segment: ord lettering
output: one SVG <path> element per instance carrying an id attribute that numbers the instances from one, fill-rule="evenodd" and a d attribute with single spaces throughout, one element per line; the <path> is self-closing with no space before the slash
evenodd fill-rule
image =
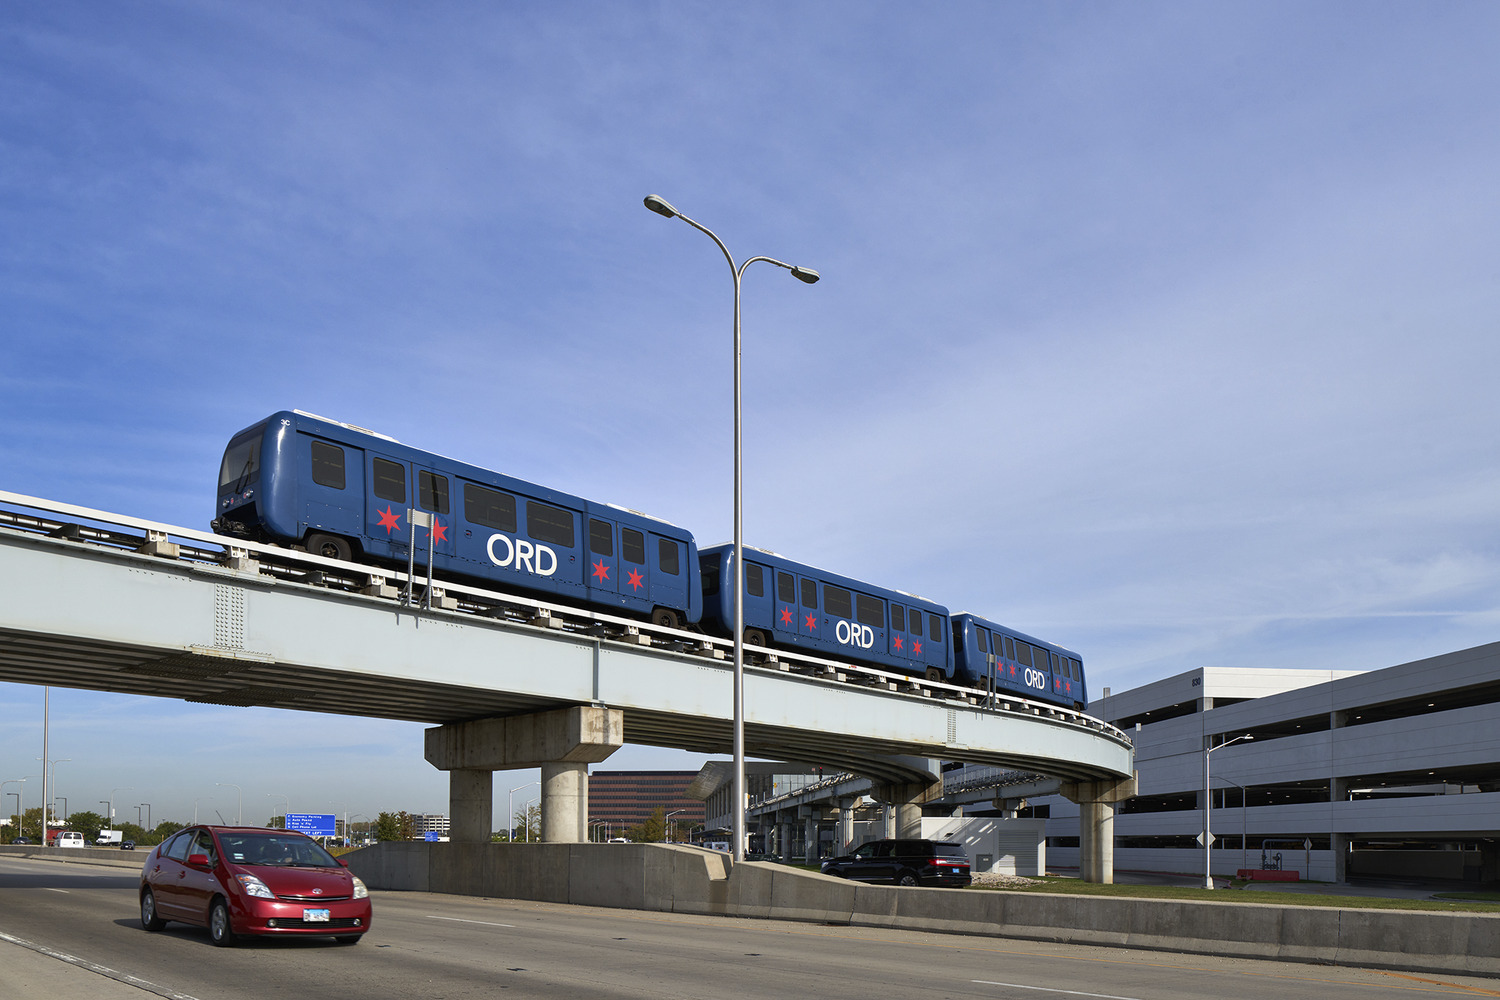
<path id="1" fill-rule="evenodd" d="M 839 620 L 836 627 L 836 637 L 839 644 L 852 645 L 867 649 L 872 648 L 875 642 L 874 631 L 870 626 L 859 625 L 843 620 Z"/>
<path id="2" fill-rule="evenodd" d="M 514 541 L 504 534 L 496 533 L 488 539 L 487 552 L 490 559 L 496 566 L 504 568 L 513 565 L 535 575 L 550 576 L 556 571 L 558 563 L 556 552 L 547 546 L 520 539 Z M 504 556 L 497 555 L 497 546 L 503 546 Z"/>
<path id="3" fill-rule="evenodd" d="M 1024 675 L 1025 683 L 1034 688 L 1045 691 L 1047 688 L 1047 678 L 1045 673 L 1032 668 L 1026 668 Z"/>

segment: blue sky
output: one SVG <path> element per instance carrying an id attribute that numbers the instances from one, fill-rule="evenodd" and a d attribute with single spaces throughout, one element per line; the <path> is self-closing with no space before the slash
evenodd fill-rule
<path id="1" fill-rule="evenodd" d="M 731 535 L 729 268 L 707 237 L 641 207 L 653 191 L 720 234 L 739 259 L 763 253 L 822 271 L 815 287 L 758 264 L 745 277 L 746 540 L 792 557 L 987 615 L 1082 652 L 1095 693 L 1206 665 L 1356 669 L 1381 667 L 1497 639 L 1500 271 L 1500 67 L 1492 56 L 1500 9 L 1484 3 L 761 3 L 337 4 L 144 2 L 11 5 L 0 39 L 0 488 L 202 529 L 212 515 L 214 474 L 227 437 L 277 409 L 296 407 L 383 431 L 411 444 L 681 523 L 709 544 Z M 446 780 L 421 761 L 420 726 L 53 690 L 52 750 L 71 809 L 126 786 L 160 818 L 231 809 L 240 783 L 246 819 L 263 819 L 288 795 L 295 811 L 445 811 Z M 38 773 L 41 689 L 0 684 L 0 778 Z M 605 767 L 694 767 L 699 757 L 627 747 Z M 213 767 L 181 764 L 187 748 L 204 749 Z"/>

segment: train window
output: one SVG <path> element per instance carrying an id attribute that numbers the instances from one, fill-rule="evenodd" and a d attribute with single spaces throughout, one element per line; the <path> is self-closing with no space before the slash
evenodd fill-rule
<path id="1" fill-rule="evenodd" d="M 418 470 L 419 504 L 423 509 L 446 515 L 449 511 L 449 494 L 447 477 L 424 470 Z"/>
<path id="2" fill-rule="evenodd" d="M 943 642 L 945 633 L 944 623 L 941 617 L 934 615 L 929 615 L 929 623 L 930 629 L 929 636 L 932 642 L 939 643 Z"/>
<path id="3" fill-rule="evenodd" d="M 803 607 L 817 609 L 818 605 L 817 598 L 817 586 L 815 581 L 803 577 L 801 584 L 801 603 Z"/>
<path id="4" fill-rule="evenodd" d="M 539 541 L 552 543 L 567 548 L 572 548 L 575 543 L 574 523 L 572 512 L 536 501 L 528 500 L 526 505 L 527 533 L 530 537 Z"/>
<path id="5" fill-rule="evenodd" d="M 853 614 L 851 595 L 848 590 L 828 585 L 824 585 L 824 608 L 829 614 L 846 619 L 851 618 Z"/>
<path id="6" fill-rule="evenodd" d="M 906 631 L 906 612 L 904 607 L 893 603 L 890 606 L 891 629 L 895 630 Z"/>
<path id="7" fill-rule="evenodd" d="M 645 550 L 644 533 L 628 528 L 622 528 L 622 556 L 626 561 L 637 564 L 645 564 Z"/>
<path id="8" fill-rule="evenodd" d="M 910 610 L 910 627 L 909 631 L 916 636 L 922 636 L 923 632 L 922 625 L 922 613 L 917 609 L 914 608 Z"/>
<path id="9" fill-rule="evenodd" d="M 981 653 L 989 653 L 989 648 L 988 633 L 986 629 L 976 626 L 975 630 L 978 649 Z"/>
<path id="10" fill-rule="evenodd" d="M 221 489 L 230 488 L 237 490 L 252 480 L 258 472 L 261 441 L 259 435 L 232 444 L 226 449 L 221 466 L 220 483 Z"/>
<path id="11" fill-rule="evenodd" d="M 782 603 L 791 604 L 796 601 L 794 576 L 784 572 L 777 572 L 777 600 Z"/>
<path id="12" fill-rule="evenodd" d="M 1075 680 L 1082 681 L 1081 661 L 1069 657 L 1069 662 L 1072 673 L 1071 675 Z"/>
<path id="13" fill-rule="evenodd" d="M 1004 636 L 1004 653 L 1005 657 L 1012 660 L 1016 660 L 1016 654 L 1012 638 L 1009 636 Z"/>
<path id="14" fill-rule="evenodd" d="M 763 566 L 747 562 L 745 571 L 746 579 L 746 588 L 748 595 L 761 598 L 765 594 Z"/>
<path id="15" fill-rule="evenodd" d="M 1021 641 L 1015 641 L 1015 660 L 1022 665 L 1028 667 L 1032 666 L 1031 647 L 1028 643 Z"/>
<path id="16" fill-rule="evenodd" d="M 343 490 L 346 485 L 344 452 L 342 448 L 325 442 L 314 440 L 311 444 L 311 468 L 313 481 L 318 485 Z"/>
<path id="17" fill-rule="evenodd" d="M 464 516 L 469 522 L 513 533 L 517 530 L 516 503 L 512 495 L 469 483 L 464 483 Z"/>
<path id="18" fill-rule="evenodd" d="M 1033 657 L 1034 665 L 1039 669 L 1051 671 L 1050 656 L 1048 652 L 1040 647 L 1033 647 Z"/>
<path id="19" fill-rule="evenodd" d="M 671 539 L 659 538 L 658 542 L 660 566 L 663 572 L 669 575 L 679 575 L 680 571 L 679 564 L 679 551 L 678 544 Z"/>
<path id="20" fill-rule="evenodd" d="M 884 629 L 886 624 L 884 603 L 880 599 L 862 594 L 856 594 L 856 602 L 858 613 L 858 621 L 862 624 Z"/>
<path id="21" fill-rule="evenodd" d="M 590 519 L 590 553 L 606 556 L 613 556 L 613 539 L 612 526 L 607 522 L 596 519 Z"/>
<path id="22" fill-rule="evenodd" d="M 373 485 L 375 494 L 378 498 L 405 504 L 407 498 L 406 485 L 406 473 L 404 465 L 377 457 L 373 460 Z"/>
<path id="23" fill-rule="evenodd" d="M 719 583 L 718 561 L 711 558 L 700 559 L 701 582 L 702 590 L 705 596 L 712 596 L 718 594 Z"/>

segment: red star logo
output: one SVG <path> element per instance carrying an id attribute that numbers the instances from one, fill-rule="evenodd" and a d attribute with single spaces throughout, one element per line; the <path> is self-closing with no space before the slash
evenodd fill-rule
<path id="1" fill-rule="evenodd" d="M 386 510 L 378 512 L 380 525 L 387 530 L 388 535 L 399 529 L 400 525 L 400 514 L 393 512 L 389 505 Z"/>
<path id="2" fill-rule="evenodd" d="M 816 630 L 816 620 L 815 615 L 809 614 L 805 616 L 805 627 L 810 630 Z"/>
<path id="3" fill-rule="evenodd" d="M 1009 672 L 1011 677 L 1015 677 L 1017 672 L 1017 667 L 1012 663 L 1009 667 Z"/>
<path id="4" fill-rule="evenodd" d="M 893 643 L 896 650 L 901 652 L 903 649 L 903 637 L 899 635 L 893 635 Z"/>
<path id="5" fill-rule="evenodd" d="M 781 624 L 790 625 L 793 623 L 792 609 L 788 607 L 781 608 L 780 617 Z"/>
<path id="6" fill-rule="evenodd" d="M 592 576 L 598 581 L 608 581 L 609 577 L 609 568 L 600 560 L 593 564 Z"/>
<path id="7" fill-rule="evenodd" d="M 626 582 L 635 590 L 639 590 L 643 585 L 643 576 L 639 571 L 632 569 L 628 575 Z"/>
<path id="8" fill-rule="evenodd" d="M 444 526 L 434 517 L 432 530 L 435 542 L 441 542 L 446 541 L 446 534 L 447 528 Z"/>
<path id="9" fill-rule="evenodd" d="M 921 655 L 922 645 L 920 641 L 913 639 L 912 646 L 912 655 L 917 656 Z"/>

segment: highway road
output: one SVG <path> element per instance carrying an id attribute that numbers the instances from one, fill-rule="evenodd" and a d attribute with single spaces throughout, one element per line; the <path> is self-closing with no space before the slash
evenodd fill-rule
<path id="1" fill-rule="evenodd" d="M 1200 1000 L 1239 1000 L 1500 997 L 1500 980 L 1396 973 L 785 922 L 689 916 L 418 893 L 376 892 L 373 927 L 360 944 L 347 948 L 328 941 L 248 941 L 233 949 L 216 949 L 203 930 L 173 924 L 153 935 L 139 927 L 134 870 L 0 857 L 0 997 L 53 997 L 95 1000 L 264 1000 L 322 1000 L 342 996 L 460 1000 L 471 998 L 691 998 L 867 1000 L 871 997 L 998 1000 Z"/>

